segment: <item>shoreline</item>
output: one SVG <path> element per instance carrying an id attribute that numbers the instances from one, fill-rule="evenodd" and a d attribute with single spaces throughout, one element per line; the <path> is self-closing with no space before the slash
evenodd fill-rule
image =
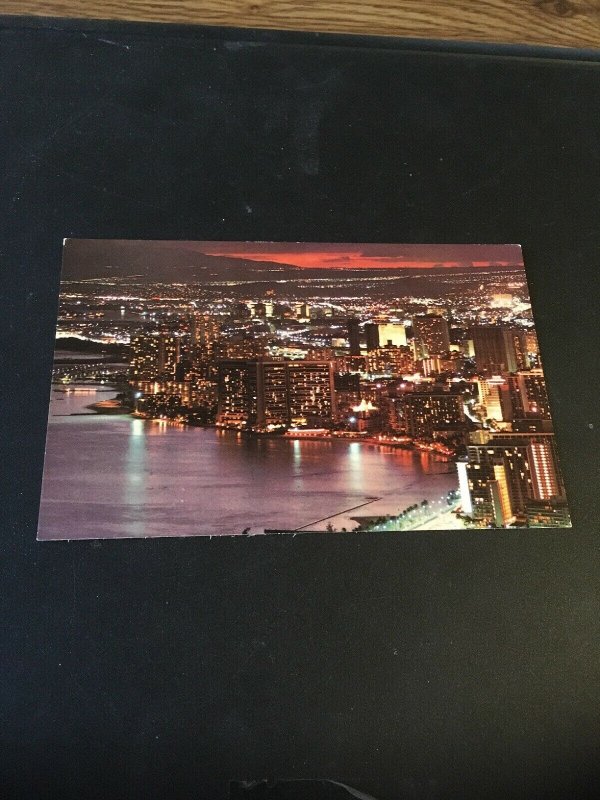
<path id="1" fill-rule="evenodd" d="M 295 432 L 276 433 L 247 431 L 240 431 L 236 429 L 223 427 L 215 423 L 193 424 L 185 420 L 165 419 L 139 414 L 135 409 L 116 402 L 116 398 L 96 402 L 86 406 L 97 414 L 122 414 L 150 422 L 159 422 L 193 428 L 210 429 L 249 436 L 253 438 L 279 439 L 297 441 L 320 441 L 324 442 L 345 441 L 401 449 L 411 452 L 424 452 L 429 453 L 441 461 L 451 462 L 456 458 L 455 454 L 442 452 L 436 448 L 419 444 L 407 437 L 402 437 L 401 442 L 396 436 L 389 439 L 373 435 L 364 435 L 353 433 L 346 435 L 342 432 L 330 434 L 307 434 L 301 431 Z M 117 391 L 123 387 L 118 384 L 76 384 L 71 391 L 77 392 L 78 389 L 83 392 L 88 388 L 106 392 Z M 53 382 L 53 386 L 60 386 L 65 387 L 65 392 L 69 391 L 68 385 Z"/>
<path id="2" fill-rule="evenodd" d="M 413 453 L 426 453 L 443 463 L 453 463 L 456 457 L 449 454 L 440 452 L 434 448 L 419 445 L 413 442 L 401 442 L 370 437 L 344 436 L 345 435 L 316 436 L 255 433 L 250 431 L 239 431 L 221 428 L 213 423 L 199 424 L 193 424 L 182 420 L 168 419 L 139 415 L 130 408 L 115 404 L 108 400 L 85 406 L 97 415 L 106 416 L 122 415 L 148 422 L 163 424 L 194 429 L 213 430 L 220 433 L 239 434 L 257 440 L 263 439 L 289 441 L 322 442 L 326 443 L 337 442 L 355 443 L 375 447 L 383 447 L 402 450 Z M 64 416 L 74 416 L 80 414 L 72 414 Z"/>
<path id="3" fill-rule="evenodd" d="M 121 435 L 107 439 L 108 444 L 117 449 L 127 447 L 123 440 L 130 436 L 148 437 L 147 443 L 135 438 L 136 448 L 127 451 L 134 461 L 119 461 L 117 467 L 124 474 L 138 476 L 135 482 L 124 481 L 123 485 L 128 488 L 121 502 L 126 517 L 139 491 L 139 505 L 133 504 L 150 529 L 148 536 L 158 535 L 153 528 L 154 522 L 145 516 L 143 490 L 152 492 L 153 500 L 166 514 L 173 497 L 163 491 L 170 480 L 146 473 L 141 455 L 145 451 L 166 455 L 171 437 L 178 432 L 183 462 L 197 465 L 199 457 L 211 463 L 229 463 L 242 482 L 262 487 L 261 478 L 257 480 L 244 471 L 244 464 L 263 464 L 268 476 L 280 463 L 289 466 L 289 480 L 282 483 L 290 497 L 307 496 L 288 513 L 279 500 L 271 503 L 265 498 L 268 509 L 239 508 L 235 501 L 238 496 L 226 481 L 215 489 L 227 497 L 233 492 L 232 514 L 237 515 L 235 522 L 224 522 L 223 528 L 231 532 L 251 527 L 251 535 L 274 530 L 329 532 L 355 531 L 361 521 L 354 517 L 390 517 L 398 515 L 405 507 L 427 500 L 438 509 L 449 491 L 458 489 L 458 480 L 445 458 L 428 451 L 426 460 L 422 458 L 423 452 L 406 442 L 385 441 L 376 436 L 338 435 L 307 436 L 249 435 L 211 425 L 191 426 L 177 420 L 158 420 L 139 415 L 120 405 L 103 384 L 98 386 L 100 393 L 93 397 L 91 386 L 63 401 L 60 393 L 53 394 L 54 411 L 72 410 L 74 414 L 58 414 L 57 417 L 77 415 L 78 420 L 115 429 Z M 314 473 L 314 458 L 322 465 L 320 475 L 329 475 L 330 464 L 334 466 L 332 486 Z M 85 408 L 107 399 L 114 410 Z M 192 507 L 203 521 L 208 512 L 203 505 L 197 509 L 193 499 Z M 221 526 L 215 523 L 215 530 L 201 529 L 208 535 L 222 535 Z M 183 435 L 184 428 L 205 428 L 203 433 Z M 185 525 L 175 535 L 199 535 Z M 256 460 L 255 451 L 273 455 L 265 462 Z M 77 441 L 77 426 L 69 426 L 67 436 Z M 242 461 L 226 462 L 238 448 Z M 211 520 L 223 514 L 223 507 L 210 512 Z M 298 444 L 302 439 L 319 441 L 315 446 Z M 274 445 L 273 440 L 290 439 L 287 445 Z M 201 479 L 201 486 L 207 475 L 212 479 L 216 473 L 212 469 Z M 188 474 L 188 484 L 197 470 L 195 465 Z M 179 490 L 176 484 L 170 488 L 176 497 Z M 349 470 L 346 481 L 338 476 Z M 371 467 L 374 471 L 373 483 L 369 476 Z M 147 423 L 142 428 L 134 419 Z M 434 526 L 441 523 L 433 519 L 429 524 Z M 199 453 L 190 461 L 190 453 Z M 314 506 L 311 492 L 316 493 Z M 349 445 L 362 444 L 360 448 Z"/>
<path id="4" fill-rule="evenodd" d="M 115 398 L 98 401 L 85 406 L 95 414 L 109 416 L 122 415 L 145 421 L 192 428 L 239 434 L 256 439 L 261 439 L 297 441 L 334 442 L 338 441 L 363 444 L 378 447 L 398 449 L 414 453 L 428 453 L 438 461 L 452 464 L 456 456 L 450 453 L 441 452 L 436 448 L 418 443 L 405 437 L 380 438 L 380 436 L 340 432 L 329 434 L 307 434 L 301 431 L 280 433 L 266 433 L 250 431 L 239 431 L 235 429 L 222 427 L 214 423 L 194 424 L 185 420 L 167 419 L 142 415 L 129 406 L 125 406 Z M 72 389 L 64 388 L 64 392 L 85 393 L 88 388 L 97 392 L 109 392 L 118 391 L 122 386 L 115 384 L 111 385 L 101 384 L 77 384 Z M 64 387 L 60 382 L 52 385 Z M 83 413 L 75 414 L 64 416 L 74 416 Z"/>

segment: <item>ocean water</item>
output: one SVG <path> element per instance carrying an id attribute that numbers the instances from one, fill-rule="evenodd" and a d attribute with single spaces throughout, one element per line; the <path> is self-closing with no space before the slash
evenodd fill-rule
<path id="1" fill-rule="evenodd" d="M 325 530 L 330 523 L 336 530 L 356 528 L 352 517 L 393 514 L 424 499 L 435 503 L 458 485 L 455 467 L 430 455 L 359 442 L 291 440 L 267 437 L 254 438 L 213 429 L 192 428 L 164 422 L 138 420 L 128 415 L 97 415 L 85 407 L 91 403 L 114 396 L 114 391 L 84 387 L 71 393 L 52 390 L 38 539 L 71 539 L 211 535 L 262 533 L 266 529 Z"/>

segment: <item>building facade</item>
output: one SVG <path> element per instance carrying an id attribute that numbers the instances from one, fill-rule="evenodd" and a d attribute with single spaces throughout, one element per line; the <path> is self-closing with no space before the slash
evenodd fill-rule
<path id="1" fill-rule="evenodd" d="M 461 481 L 463 508 L 470 508 L 472 517 L 481 524 L 502 527 L 516 522 L 525 523 L 535 518 L 541 519 L 553 509 L 554 519 L 562 519 L 567 512 L 565 491 L 559 467 L 555 441 L 553 433 L 525 433 L 506 432 L 493 434 L 486 443 L 469 445 L 466 466 L 466 481 Z"/>
<path id="2" fill-rule="evenodd" d="M 433 438 L 437 431 L 453 430 L 461 428 L 465 423 L 465 418 L 462 399 L 459 395 L 448 392 L 412 392 L 404 395 L 402 402 L 403 417 L 408 435 L 414 438 Z"/>
<path id="3" fill-rule="evenodd" d="M 529 360 L 527 354 L 527 345 L 525 332 L 516 328 L 497 325 L 480 325 L 471 327 L 471 338 L 473 343 L 475 363 L 479 372 L 487 376 L 498 375 L 502 376 L 520 370 L 529 368 Z"/>
<path id="4" fill-rule="evenodd" d="M 134 383 L 145 380 L 166 380 L 175 378 L 176 367 L 180 357 L 180 339 L 170 334 L 150 334 L 142 333 L 132 338 L 131 345 L 130 378 Z"/>
<path id="5" fill-rule="evenodd" d="M 333 422 L 336 412 L 333 365 L 329 362 L 309 361 L 295 361 L 243 360 L 233 359 L 220 362 L 217 385 L 218 397 L 217 424 L 221 426 L 260 431 L 270 431 L 296 426 L 313 427 L 317 425 L 329 425 Z"/>
<path id="6" fill-rule="evenodd" d="M 449 328 L 447 320 L 442 316 L 438 314 L 428 314 L 415 316 L 412 321 L 414 346 L 415 350 L 415 358 L 420 359 L 446 355 L 450 349 Z"/>

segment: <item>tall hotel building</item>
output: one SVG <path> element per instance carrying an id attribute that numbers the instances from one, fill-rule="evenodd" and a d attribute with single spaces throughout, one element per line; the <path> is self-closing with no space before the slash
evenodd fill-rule
<path id="1" fill-rule="evenodd" d="M 402 405 L 405 424 L 408 435 L 414 438 L 431 438 L 435 431 L 442 431 L 457 430 L 465 426 L 465 416 L 463 410 L 463 401 L 461 396 L 447 392 L 410 392 L 403 397 Z"/>
<path id="2" fill-rule="evenodd" d="M 174 379 L 176 367 L 180 356 L 180 339 L 168 334 L 140 334 L 132 339 L 131 344 L 132 353 L 130 368 L 130 379 L 135 383 L 142 381 L 166 379 Z"/>
<path id="3" fill-rule="evenodd" d="M 215 344 L 218 341 L 220 333 L 220 326 L 217 320 L 213 317 L 207 314 L 203 314 L 196 312 L 192 312 L 190 320 L 190 325 L 191 343 L 200 353 L 206 357 L 211 357 Z"/>
<path id="4" fill-rule="evenodd" d="M 189 324 L 190 330 L 189 345 L 187 354 L 190 368 L 190 376 L 205 379 L 215 380 L 216 376 L 216 369 L 213 362 L 218 355 L 218 349 L 221 342 L 220 335 L 220 324 L 214 316 L 195 311 L 191 314 Z"/>
<path id="5" fill-rule="evenodd" d="M 420 359 L 429 357 L 445 355 L 450 350 L 449 329 L 447 320 L 438 314 L 416 315 L 412 321 L 414 342 L 415 358 Z"/>
<path id="6" fill-rule="evenodd" d="M 336 413 L 336 407 L 333 364 L 329 362 L 307 361 L 286 362 L 288 378 L 288 404 L 291 423 L 296 426 L 319 420 L 323 423 L 331 422 Z"/>
<path id="7" fill-rule="evenodd" d="M 561 527 L 569 525 L 565 491 L 561 476 L 553 433 L 525 433 L 508 432 L 493 434 L 486 443 L 468 446 L 467 462 L 457 462 L 463 511 L 481 524 L 502 527 L 515 522 L 525 523 L 532 526 L 549 524 Z"/>
<path id="8" fill-rule="evenodd" d="M 510 375 L 507 380 L 508 386 L 507 399 L 513 419 L 539 418 L 549 420 L 551 419 L 549 402 L 544 374 L 540 368 L 526 371 L 517 371 L 514 375 Z"/>
<path id="9" fill-rule="evenodd" d="M 258 404 L 257 381 L 258 363 L 254 362 L 234 359 L 219 362 L 217 386 L 218 409 L 217 414 L 217 423 L 225 427 L 243 429 L 256 424 Z"/>
<path id="10" fill-rule="evenodd" d="M 511 406 L 504 400 L 508 395 L 508 384 L 506 379 L 499 376 L 484 378 L 479 377 L 472 380 L 477 385 L 479 400 L 479 405 L 485 409 L 485 418 L 500 421 L 512 419 L 512 415 Z"/>
<path id="11" fill-rule="evenodd" d="M 368 372 L 372 375 L 378 375 L 399 376 L 406 374 L 413 373 L 415 368 L 414 360 L 412 356 L 412 350 L 408 347 L 397 347 L 392 345 L 376 349 L 367 353 L 366 363 Z"/>
<path id="12" fill-rule="evenodd" d="M 332 362 L 306 361 L 279 361 L 230 359 L 219 363 L 217 424 L 224 427 L 262 431 L 278 429 L 295 425 L 325 425 L 331 422 L 336 412 L 333 367 Z"/>

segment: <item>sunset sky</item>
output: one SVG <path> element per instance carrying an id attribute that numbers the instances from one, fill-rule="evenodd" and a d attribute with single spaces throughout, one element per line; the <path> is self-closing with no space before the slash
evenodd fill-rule
<path id="1" fill-rule="evenodd" d="M 168 275 L 169 269 L 201 265 L 205 256 L 222 256 L 230 263 L 230 259 L 287 264 L 302 268 L 352 269 L 381 268 L 399 269 L 445 267 L 472 268 L 494 266 L 522 266 L 521 248 L 517 245 L 439 244 L 370 244 L 235 242 L 149 240 L 67 239 L 63 250 L 63 279 L 92 277 L 96 275 L 120 274 Z"/>
<path id="2" fill-rule="evenodd" d="M 245 243 L 198 243 L 206 254 L 219 255 L 250 260 L 284 263 L 307 268 L 325 267 L 330 268 L 374 268 L 426 268 L 446 266 L 486 267 L 492 265 L 522 265 L 521 248 L 517 245 L 485 245 L 365 244 Z"/>

